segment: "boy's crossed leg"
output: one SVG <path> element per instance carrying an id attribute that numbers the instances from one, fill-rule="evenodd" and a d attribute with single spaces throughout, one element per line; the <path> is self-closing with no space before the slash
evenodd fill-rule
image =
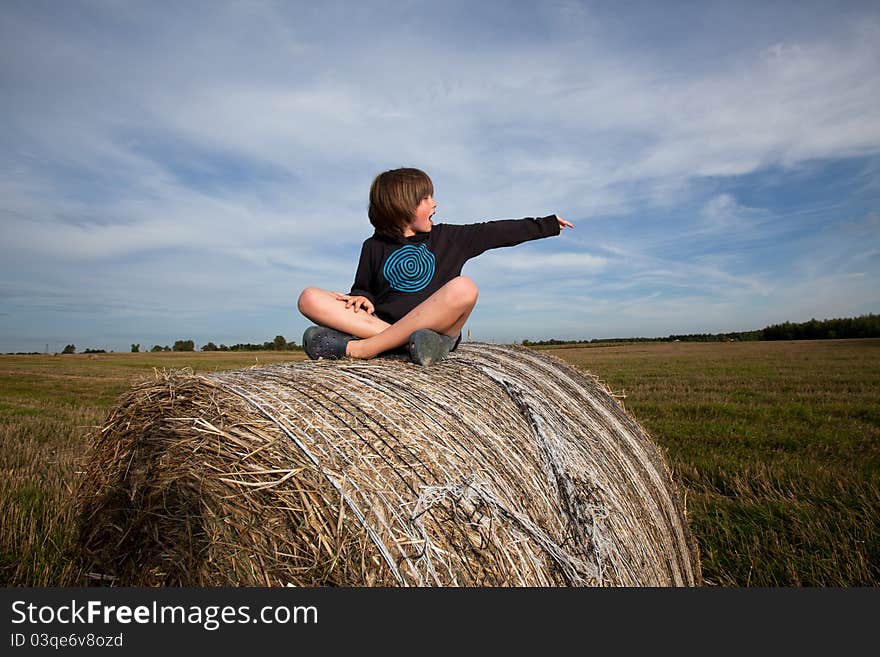
<path id="1" fill-rule="evenodd" d="M 309 287 L 302 292 L 298 300 L 298 308 L 301 313 L 316 324 L 335 329 L 362 338 L 368 338 L 382 332 L 391 325 L 373 314 L 369 314 L 366 310 L 356 310 L 354 306 L 346 308 L 345 298 L 348 296 L 314 287 Z"/>
<path id="2" fill-rule="evenodd" d="M 345 308 L 345 299 L 339 299 L 335 293 L 315 288 L 307 288 L 299 297 L 298 306 L 301 313 L 317 324 L 354 335 L 361 339 L 348 342 L 345 355 L 356 358 L 369 359 L 379 354 L 406 344 L 412 334 L 419 329 L 429 329 L 456 339 L 477 302 L 478 289 L 473 280 L 464 276 L 459 276 L 451 280 L 395 323 L 390 324 L 364 311 L 355 311 L 354 307 Z"/>

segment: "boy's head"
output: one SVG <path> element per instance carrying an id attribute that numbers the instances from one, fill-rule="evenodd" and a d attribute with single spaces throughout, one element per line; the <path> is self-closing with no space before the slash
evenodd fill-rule
<path id="1" fill-rule="evenodd" d="M 413 168 L 401 168 L 384 172 L 376 176 L 371 186 L 368 215 L 371 223 L 378 233 L 393 237 L 402 237 L 407 226 L 414 222 L 416 209 L 423 199 L 434 196 L 432 180 L 421 170 Z"/>

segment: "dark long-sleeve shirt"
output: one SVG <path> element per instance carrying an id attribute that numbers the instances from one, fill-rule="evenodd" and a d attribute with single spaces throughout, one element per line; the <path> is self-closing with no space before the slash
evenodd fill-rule
<path id="1" fill-rule="evenodd" d="M 349 294 L 367 297 L 374 303 L 376 316 L 390 323 L 394 323 L 460 273 L 466 261 L 490 249 L 514 245 L 531 240 L 558 235 L 560 228 L 556 214 L 544 217 L 493 221 L 466 225 L 434 224 L 431 231 L 404 238 L 392 238 L 376 233 L 363 243 L 354 283 Z"/>

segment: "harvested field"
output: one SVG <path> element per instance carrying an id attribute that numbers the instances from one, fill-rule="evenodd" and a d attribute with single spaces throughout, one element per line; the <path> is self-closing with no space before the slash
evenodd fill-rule
<path id="1" fill-rule="evenodd" d="M 689 523 L 699 547 L 704 584 L 724 586 L 880 586 L 880 339 L 741 343 L 629 343 L 544 350 L 601 379 L 617 394 L 626 393 L 625 406 L 660 448 L 686 496 Z M 76 523 L 70 501 L 87 463 L 90 440 L 132 385 L 170 369 L 192 368 L 199 375 L 251 366 L 303 360 L 302 352 L 262 352 L 115 353 L 54 357 L 50 355 L 0 356 L 0 511 L 0 580 L 7 586 L 75 586 L 99 582 L 74 568 Z"/>

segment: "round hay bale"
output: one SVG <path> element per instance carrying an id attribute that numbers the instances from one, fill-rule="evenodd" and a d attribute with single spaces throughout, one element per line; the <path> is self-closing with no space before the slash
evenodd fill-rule
<path id="1" fill-rule="evenodd" d="M 679 492 L 657 447 L 600 382 L 559 360 L 521 347 L 467 343 L 442 363 L 425 369 L 399 359 L 298 362 L 201 375 L 186 371 L 163 372 L 127 393 L 97 436 L 76 499 L 82 567 L 95 578 L 127 586 L 257 586 L 390 585 L 420 586 L 701 585 L 699 560 Z"/>

